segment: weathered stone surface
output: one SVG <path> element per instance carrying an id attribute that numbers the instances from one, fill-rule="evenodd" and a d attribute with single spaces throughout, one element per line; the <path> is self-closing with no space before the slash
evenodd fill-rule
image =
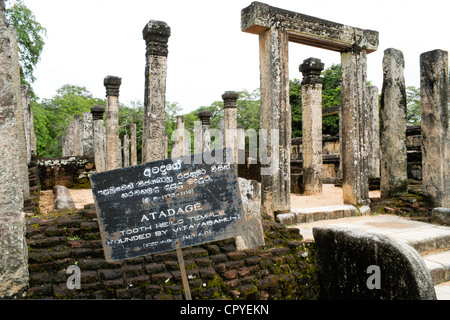
<path id="1" fill-rule="evenodd" d="M 92 113 L 88 112 L 84 112 L 82 116 L 81 141 L 81 147 L 82 153 L 81 155 L 85 157 L 90 157 L 94 156 L 93 145 L 94 138 L 93 135 L 94 130 L 93 129 L 93 117 Z"/>
<path id="2" fill-rule="evenodd" d="M 130 149 L 130 163 L 133 167 L 133 165 L 137 165 L 137 138 L 136 127 L 136 123 L 132 123 L 131 126 L 131 130 Z"/>
<path id="3" fill-rule="evenodd" d="M 28 169 L 27 152 L 25 128 L 21 86 L 18 48 L 17 37 L 15 28 L 10 26 L 9 29 L 10 46 L 12 62 L 11 74 L 13 83 L 13 89 L 15 108 L 15 113 L 18 139 L 19 157 L 19 166 L 20 182 L 22 186 L 23 197 L 26 199 L 30 197 L 30 192 L 28 176 Z"/>
<path id="4" fill-rule="evenodd" d="M 25 236 L 26 232 L 26 221 L 24 212 L 9 212 L 0 214 L 0 298 L 11 297 L 27 287 L 28 285 L 28 249 Z"/>
<path id="5" fill-rule="evenodd" d="M 367 146 L 368 168 L 369 172 L 368 173 L 369 178 L 380 178 L 380 135 L 379 112 L 379 103 L 378 88 L 375 86 L 367 86 L 368 94 L 367 100 L 368 112 L 368 119 L 366 127 L 367 133 Z"/>
<path id="6" fill-rule="evenodd" d="M 233 91 L 226 91 L 222 96 L 224 103 L 224 134 L 223 138 L 224 142 L 224 147 L 229 148 L 233 151 L 233 160 L 236 165 L 238 163 L 237 132 L 237 100 L 239 97 L 238 93 Z"/>
<path id="7" fill-rule="evenodd" d="M 211 143 L 210 124 L 210 120 L 212 116 L 212 112 L 208 110 L 203 110 L 205 111 L 200 111 L 197 115 L 201 122 L 201 145 L 202 147 L 201 152 L 205 152 L 206 151 L 211 150 Z"/>
<path id="8" fill-rule="evenodd" d="M 172 155 L 171 153 L 172 158 L 179 157 L 190 154 L 190 141 L 189 137 L 186 137 L 185 134 L 186 133 L 184 123 L 184 116 L 177 116 L 176 129 L 173 134 L 174 136 L 175 134 L 175 141 L 173 141 L 172 151 Z M 173 136 L 172 139 L 173 140 Z"/>
<path id="9" fill-rule="evenodd" d="M 56 185 L 53 189 L 53 190 L 55 197 L 55 209 L 76 209 L 75 203 L 69 193 L 69 190 L 65 187 L 60 185 Z"/>
<path id="10" fill-rule="evenodd" d="M 20 212 L 23 208 L 23 181 L 22 162 L 20 146 L 19 123 L 16 114 L 17 99 L 15 83 L 15 79 L 13 73 L 14 63 L 12 55 L 13 48 L 10 31 L 7 27 L 5 15 L 4 2 L 0 1 L 0 40 L 1 44 L 0 59 L 0 93 L 0 175 L 1 179 L 0 188 L 0 214 L 12 212 Z M 22 128 L 23 130 L 23 117 L 22 119 Z"/>
<path id="11" fill-rule="evenodd" d="M 303 73 L 302 90 L 302 130 L 303 152 L 303 186 L 305 195 L 310 195 L 322 193 L 322 182 L 323 178 L 322 169 L 323 165 L 322 148 L 322 82 L 320 78 L 321 71 L 323 70 L 324 66 L 320 59 L 310 58 L 303 61 L 298 69 Z"/>
<path id="12" fill-rule="evenodd" d="M 123 167 L 127 167 L 130 166 L 130 151 L 129 153 L 130 145 L 130 140 L 128 134 L 125 134 L 123 141 Z"/>
<path id="13" fill-rule="evenodd" d="M 143 36 L 146 43 L 145 89 L 144 106 L 144 117 L 142 143 L 142 154 L 143 162 L 148 162 L 167 158 L 167 138 L 165 134 L 165 100 L 166 86 L 167 70 L 168 40 L 171 33 L 170 28 L 165 22 L 150 20 L 143 29 Z"/>
<path id="14" fill-rule="evenodd" d="M 358 206 L 368 204 L 369 200 L 368 187 L 368 176 L 365 138 L 365 126 L 367 117 L 366 100 L 367 91 L 366 87 L 367 79 L 367 56 L 366 51 L 361 48 L 356 48 L 353 52 L 341 53 L 342 76 L 341 95 L 342 98 L 340 124 L 342 135 L 341 150 L 343 199 L 344 203 Z"/>
<path id="15" fill-rule="evenodd" d="M 260 51 L 261 99 L 260 128 L 265 131 L 265 135 L 260 135 L 260 149 L 268 149 L 262 151 L 264 155 L 270 155 L 262 166 L 261 177 L 261 212 L 275 218 L 276 213 L 290 212 L 290 159 L 291 137 L 291 110 L 289 102 L 288 46 L 288 34 L 282 30 L 276 29 L 270 29 L 259 34 Z"/>
<path id="16" fill-rule="evenodd" d="M 119 103 L 119 90 L 121 83 L 121 78 L 113 76 L 107 76 L 104 80 L 104 84 L 106 88 L 106 139 L 105 143 L 106 157 L 106 170 L 113 170 L 121 167 L 120 157 L 121 153 L 119 141 L 119 117 L 118 113 Z"/>
<path id="17" fill-rule="evenodd" d="M 371 299 L 394 300 L 435 300 L 436 296 L 431 276 L 422 258 L 415 249 L 404 243 L 384 235 L 367 232 L 335 226 L 314 227 L 313 232 L 318 255 L 320 275 L 320 299 Z M 379 289 L 369 289 L 368 284 L 374 282 L 369 278 L 373 275 L 373 271 L 368 271 L 369 266 L 378 266 L 380 271 L 380 284 Z"/>
<path id="18" fill-rule="evenodd" d="M 382 198 L 389 198 L 399 193 L 405 193 L 408 187 L 407 166 L 406 133 L 406 115 L 407 111 L 405 79 L 403 74 L 404 66 L 404 62 L 403 53 L 396 49 L 391 48 L 384 51 L 383 66 L 383 85 L 381 97 L 380 118 L 381 154 L 381 169 L 380 186 Z"/>
<path id="19" fill-rule="evenodd" d="M 259 34 L 270 28 L 278 28 L 286 31 L 289 36 L 289 41 L 341 52 L 353 50 L 352 49 L 355 44 L 361 47 L 365 47 L 368 53 L 378 50 L 378 31 L 366 30 L 356 28 L 341 24 L 270 6 L 266 4 L 254 1 L 251 5 L 243 9 L 241 15 L 241 30 L 250 33 Z"/>
<path id="20" fill-rule="evenodd" d="M 263 246 L 265 245 L 264 234 L 261 219 L 260 205 L 261 201 L 261 184 L 253 180 L 249 180 L 242 178 L 238 178 L 239 187 L 241 195 L 244 213 L 247 217 L 247 231 L 245 235 L 236 237 L 235 240 L 237 249 L 240 250 L 250 249 Z"/>
<path id="21" fill-rule="evenodd" d="M 450 225 L 450 208 L 446 208 L 440 207 L 442 208 L 435 208 L 432 210 L 431 217 L 431 221 L 434 223 L 446 225 Z"/>
<path id="22" fill-rule="evenodd" d="M 106 137 L 104 123 L 103 118 L 98 120 L 94 120 L 93 137 L 93 147 L 95 167 L 97 172 L 102 172 L 106 170 L 106 152 L 105 141 Z"/>
<path id="23" fill-rule="evenodd" d="M 450 158 L 449 143 L 449 109 L 448 105 L 449 75 L 448 52 L 441 50 L 435 50 L 421 54 L 420 58 L 421 76 L 421 81 L 420 85 L 421 93 L 422 141 L 422 181 L 424 193 L 432 205 L 436 207 L 450 207 L 450 172 L 448 159 Z"/>

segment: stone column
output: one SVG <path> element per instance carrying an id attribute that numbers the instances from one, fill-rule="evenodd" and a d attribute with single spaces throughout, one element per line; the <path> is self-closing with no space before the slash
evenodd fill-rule
<path id="1" fill-rule="evenodd" d="M 202 150 L 201 152 L 209 151 L 211 146 L 210 125 L 210 120 L 212 116 L 212 112 L 208 110 L 205 110 L 198 113 L 198 116 L 202 124 L 201 138 L 202 142 Z"/>
<path id="2" fill-rule="evenodd" d="M 288 35 L 285 31 L 277 29 L 269 29 L 259 34 L 259 39 L 261 98 L 260 128 L 267 133 L 265 143 L 267 147 L 265 153 L 270 156 L 270 163 L 261 165 L 265 174 L 261 174 L 261 212 L 273 217 L 278 213 L 290 212 L 290 159 L 291 137 L 291 110 L 289 102 L 288 48 Z M 272 135 L 278 131 L 279 143 L 272 146 Z"/>
<path id="3" fill-rule="evenodd" d="M 123 148 L 123 167 L 129 167 L 130 165 L 130 139 L 127 133 L 124 137 Z"/>
<path id="4" fill-rule="evenodd" d="M 120 158 L 121 152 L 120 148 L 119 129 L 119 117 L 118 113 L 119 105 L 119 90 L 121 83 L 121 78 L 113 76 L 107 76 L 104 80 L 104 85 L 106 88 L 106 155 L 106 170 L 113 170 L 121 167 Z"/>
<path id="5" fill-rule="evenodd" d="M 17 38 L 14 26 L 9 28 L 9 35 L 12 61 L 11 70 L 11 75 L 13 78 L 13 87 L 15 106 L 15 113 L 17 128 L 20 163 L 20 180 L 22 185 L 23 195 L 25 199 L 30 197 L 28 170 L 27 151 L 26 140 L 23 105 L 22 96 L 20 75 L 20 71 Z"/>
<path id="6" fill-rule="evenodd" d="M 323 176 L 322 169 L 323 165 L 322 146 L 322 81 L 320 76 L 324 66 L 320 59 L 310 58 L 303 61 L 299 69 L 303 74 L 302 89 L 302 130 L 303 160 L 303 175 L 304 195 L 310 195 L 322 193 L 322 184 Z"/>
<path id="7" fill-rule="evenodd" d="M 17 112 L 18 106 L 22 107 L 22 98 L 17 89 L 20 84 L 17 80 L 17 70 L 14 58 L 17 54 L 11 32 L 7 27 L 4 1 L 0 0 L 0 41 L 1 45 L 0 56 L 0 163 L 0 275 L 0 298 L 10 297 L 26 287 L 28 283 L 27 247 L 25 234 L 26 230 L 26 221 L 23 211 L 24 197 L 23 174 L 21 157 L 19 129 L 23 129 L 23 114 L 21 119 L 22 127 L 18 126 Z"/>
<path id="8" fill-rule="evenodd" d="M 93 147 L 94 159 L 96 170 L 96 172 L 102 172 L 106 170 L 106 164 L 105 141 L 105 130 L 103 118 L 103 115 L 105 111 L 105 107 L 100 105 L 94 105 L 91 109 L 93 120 Z"/>
<path id="9" fill-rule="evenodd" d="M 88 112 L 84 112 L 82 116 L 81 140 L 81 144 L 82 156 L 87 157 L 92 157 L 94 156 L 93 149 L 93 120 L 92 113 Z"/>
<path id="10" fill-rule="evenodd" d="M 74 116 L 73 125 L 73 138 L 74 144 L 73 142 L 74 147 L 72 156 L 81 156 L 81 122 L 81 117 L 80 115 L 76 115 Z"/>
<path id="11" fill-rule="evenodd" d="M 175 132 L 176 136 L 176 140 L 174 141 L 172 151 L 172 155 L 171 153 L 172 158 L 179 157 L 190 154 L 189 145 L 190 141 L 185 137 L 185 135 L 184 116 L 177 116 L 176 126 L 176 130 Z"/>
<path id="12" fill-rule="evenodd" d="M 367 92 L 366 84 L 367 82 L 367 54 L 364 49 L 355 44 L 352 51 L 341 53 L 342 77 L 341 93 L 342 121 L 342 179 L 343 197 L 344 203 L 359 206 L 369 204 L 368 172 L 366 143 L 365 139 L 364 128 L 367 122 L 366 96 Z"/>
<path id="13" fill-rule="evenodd" d="M 406 120 L 407 110 L 405 81 L 403 72 L 404 68 L 404 58 L 402 52 L 392 48 L 384 50 L 383 67 L 383 83 L 380 112 L 381 163 L 380 189 L 382 198 L 390 198 L 397 194 L 406 193 L 408 188 L 407 165 L 406 132 L 407 121 Z"/>
<path id="14" fill-rule="evenodd" d="M 237 135 L 237 100 L 239 97 L 238 93 L 233 91 L 226 91 L 222 96 L 224 103 L 224 147 L 231 149 L 233 156 L 233 160 L 236 165 L 238 162 Z"/>
<path id="15" fill-rule="evenodd" d="M 131 126 L 131 131 L 130 150 L 130 160 L 131 166 L 137 165 L 137 144 L 136 127 L 136 123 L 132 123 Z"/>
<path id="16" fill-rule="evenodd" d="M 368 178 L 380 178 L 380 136 L 379 113 L 379 103 L 378 88 L 375 86 L 368 86 L 368 117 L 369 119 L 367 128 L 368 144 Z"/>
<path id="17" fill-rule="evenodd" d="M 21 85 L 22 101 L 24 124 L 25 136 L 26 150 L 27 164 L 29 164 L 31 160 L 31 131 L 33 119 L 31 110 L 29 97 L 30 93 L 30 88 L 26 85 Z"/>
<path id="18" fill-rule="evenodd" d="M 421 113 L 422 121 L 421 125 L 422 135 L 422 177 L 423 190 L 431 205 L 435 207 L 450 207 L 450 182 L 449 161 L 450 157 L 449 146 L 449 99 L 448 94 L 449 84 L 449 75 L 448 52 L 441 50 L 436 50 L 422 53 L 420 57 L 421 79 L 420 87 L 421 89 Z"/>
<path id="19" fill-rule="evenodd" d="M 170 28 L 165 22 L 152 20 L 148 22 L 143 30 L 143 37 L 146 42 L 145 92 L 144 107 L 145 108 L 143 130 L 143 151 L 143 162 L 154 161 L 164 159 L 167 153 L 167 139 L 165 133 L 165 98 L 167 70 L 168 42 L 171 32 Z"/>

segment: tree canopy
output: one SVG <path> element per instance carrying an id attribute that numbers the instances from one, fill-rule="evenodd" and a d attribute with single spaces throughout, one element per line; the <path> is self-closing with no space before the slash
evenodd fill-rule
<path id="1" fill-rule="evenodd" d="M 36 80 L 33 74 L 36 66 L 39 61 L 45 44 L 44 37 L 46 37 L 46 30 L 37 20 L 33 13 L 23 2 L 23 0 L 11 0 L 7 2 L 6 14 L 7 20 L 9 25 L 14 27 L 16 32 L 18 45 L 19 60 L 21 75 L 21 82 L 28 85 L 32 92 L 31 84 Z"/>

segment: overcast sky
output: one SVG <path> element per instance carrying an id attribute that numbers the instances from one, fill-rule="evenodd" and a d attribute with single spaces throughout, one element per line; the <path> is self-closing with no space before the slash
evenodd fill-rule
<path id="1" fill-rule="evenodd" d="M 251 4 L 251 0 L 229 0 L 225 1 L 207 0 L 82 0 L 72 1 L 50 0 L 24 0 L 25 4 L 33 11 L 37 19 L 47 30 L 47 38 L 42 57 L 35 71 L 36 81 L 33 86 L 39 98 L 51 98 L 62 85 L 69 84 L 84 86 L 96 97 L 105 98 L 104 77 L 110 75 L 122 77 L 119 100 L 125 103 L 135 100 L 144 101 L 145 42 L 142 37 L 142 30 L 149 20 L 164 20 L 170 27 L 167 85 L 166 101 L 179 103 L 183 110 L 183 114 L 221 99 L 221 95 L 228 90 L 240 91 L 245 89 L 251 91 L 259 87 L 259 67 L 258 36 L 240 31 L 241 10 Z M 374 0 L 370 1 L 352 0 L 262 0 L 269 5 L 360 28 L 379 31 L 380 42 L 378 51 L 368 55 L 368 79 L 381 90 L 383 51 L 388 48 L 396 48 L 403 52 L 406 60 L 405 73 L 406 85 L 420 87 L 420 54 L 435 49 L 450 50 L 449 0 Z M 340 62 L 340 53 L 289 43 L 289 75 L 291 79 L 301 77 L 298 67 L 304 59 L 311 57 L 320 58 L 326 67 Z"/>

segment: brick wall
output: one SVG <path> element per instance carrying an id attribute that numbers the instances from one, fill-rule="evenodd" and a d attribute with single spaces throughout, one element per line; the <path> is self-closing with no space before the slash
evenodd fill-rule
<path id="1" fill-rule="evenodd" d="M 103 251 L 94 207 L 90 205 L 83 210 L 71 211 L 57 211 L 38 217 L 28 218 L 27 235 L 29 255 L 30 286 L 25 295 L 29 299 L 55 298 L 66 299 L 185 299 L 176 253 L 172 251 L 111 263 L 104 259 Z M 314 244 L 303 241 L 298 229 L 285 227 L 275 222 L 263 218 L 266 246 L 259 248 L 242 251 L 237 251 L 233 239 L 210 243 L 188 248 L 183 248 L 183 252 L 191 293 L 193 299 L 270 299 L 315 299 L 318 295 L 318 283 Z M 81 271 L 81 289 L 68 290 L 66 283 L 70 275 L 65 272 L 70 265 L 78 265 Z"/>

